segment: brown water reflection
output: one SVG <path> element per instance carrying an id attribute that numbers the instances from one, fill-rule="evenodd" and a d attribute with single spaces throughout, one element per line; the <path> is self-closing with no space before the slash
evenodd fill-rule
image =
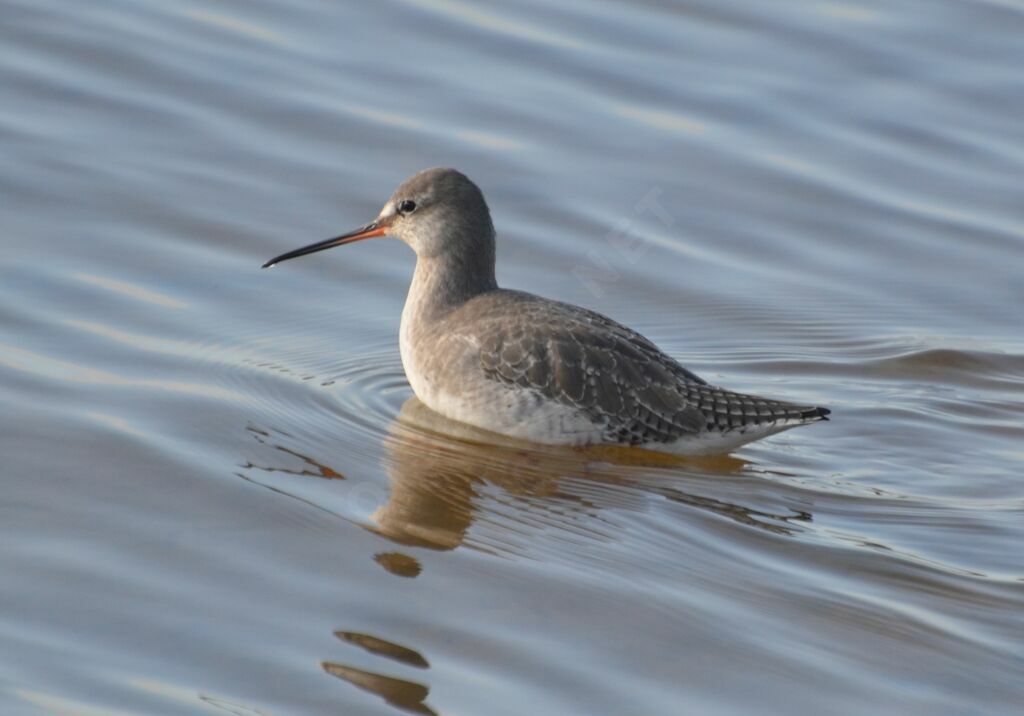
<path id="1" fill-rule="evenodd" d="M 333 662 L 325 662 L 321 664 L 325 672 L 365 690 L 380 696 L 389 704 L 410 713 L 425 714 L 437 714 L 437 712 L 424 703 L 429 693 L 429 688 L 422 684 L 415 682 L 375 673 Z"/>
<path id="2" fill-rule="evenodd" d="M 535 523 L 550 520 L 565 527 L 576 523 L 593 538 L 608 539 L 610 534 L 584 525 L 600 522 L 599 513 L 606 504 L 622 509 L 621 493 L 603 488 L 629 488 L 726 517 L 736 522 L 779 534 L 791 534 L 793 523 L 812 522 L 811 512 L 801 509 L 786 513 L 774 513 L 686 491 L 664 479 L 680 483 L 686 478 L 706 479 L 739 474 L 750 467 L 749 462 L 730 456 L 680 457 L 629 448 L 560 448 L 515 442 L 450 420 L 434 412 L 412 396 L 403 405 L 386 438 L 383 465 L 389 481 L 387 499 L 362 526 L 398 545 L 448 551 L 463 545 L 477 515 L 483 492 L 489 487 L 498 488 L 503 503 L 515 508 L 525 532 Z M 309 502 L 278 483 L 277 488 L 260 482 L 246 472 L 279 473 L 290 476 L 345 480 L 341 472 L 280 443 L 289 437 L 250 426 L 248 430 L 263 444 L 302 461 L 302 470 L 246 462 L 239 476 L 297 500 Z M 400 552 L 379 553 L 375 558 L 388 570 L 406 577 L 419 574 L 416 559 Z M 352 519 L 344 514 L 335 513 L 339 518 Z M 487 551 L 501 550 L 492 544 Z"/>
<path id="3" fill-rule="evenodd" d="M 714 479 L 739 474 L 750 467 L 747 461 L 727 456 L 684 458 L 626 448 L 565 449 L 519 443 L 443 418 L 412 397 L 405 402 L 384 441 L 383 468 L 388 477 L 387 499 L 359 526 L 401 547 L 441 551 L 466 547 L 505 557 L 522 558 L 522 551 L 492 540 L 482 545 L 471 538 L 474 522 L 500 503 L 516 523 L 515 531 L 525 540 L 543 539 L 545 530 L 557 529 L 601 543 L 616 539 L 614 529 L 601 518 L 602 509 L 630 509 L 631 502 L 622 491 L 637 491 L 709 512 L 777 535 L 791 535 L 793 525 L 812 521 L 809 511 L 774 513 L 687 491 L 679 485 L 687 478 Z M 334 660 L 323 660 L 323 671 L 381 697 L 388 704 L 410 713 L 435 714 L 439 712 L 425 703 L 430 691 L 427 673 L 408 679 L 398 671 L 376 671 Z M 300 461 L 301 470 L 245 462 L 240 477 L 321 510 L 328 509 L 290 490 L 287 483 L 264 484 L 254 474 L 275 473 L 296 479 L 319 478 L 346 480 L 341 471 L 288 447 L 289 436 L 250 426 L 248 430 L 259 443 Z M 363 632 L 339 629 L 333 633 L 343 642 L 395 663 L 391 669 L 429 669 L 428 659 L 416 649 Z M 375 553 L 374 559 L 389 572 L 399 577 L 416 577 L 422 573 L 422 563 L 405 550 Z M 340 511 L 331 513 L 349 522 L 355 518 Z M 632 509 L 643 509 L 643 501 L 632 501 Z"/>
<path id="4" fill-rule="evenodd" d="M 496 486 L 523 512 L 547 512 L 568 523 L 596 517 L 602 508 L 601 491 L 592 491 L 585 496 L 562 486 L 568 481 L 577 489 L 580 482 L 640 489 L 680 503 L 715 512 L 737 522 L 788 535 L 790 521 L 811 521 L 811 515 L 804 511 L 781 515 L 688 492 L 665 484 L 651 482 L 647 468 L 675 470 L 677 477 L 685 475 L 711 477 L 738 473 L 748 466 L 745 461 L 729 456 L 685 459 L 625 448 L 555 449 L 518 444 L 449 420 L 425 407 L 417 398 L 410 398 L 404 405 L 387 443 L 385 466 L 390 486 L 389 501 L 372 515 L 376 530 L 397 543 L 450 550 L 462 544 L 474 518 L 475 504 L 484 485 Z"/>
<path id="5" fill-rule="evenodd" d="M 371 672 L 331 661 L 323 661 L 322 666 L 324 671 L 363 689 L 379 695 L 388 703 L 412 713 L 431 714 L 438 713 L 424 703 L 429 693 L 429 687 L 417 682 Z M 422 669 L 429 669 L 429 663 L 421 654 L 413 649 L 367 634 L 339 630 L 334 634 L 343 641 L 358 646 L 377 656 L 390 659 L 402 665 Z"/>

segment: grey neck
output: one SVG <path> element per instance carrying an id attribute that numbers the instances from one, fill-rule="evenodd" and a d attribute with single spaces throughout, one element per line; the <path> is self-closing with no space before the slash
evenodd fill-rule
<path id="1" fill-rule="evenodd" d="M 407 299 L 407 308 L 416 311 L 421 321 L 452 309 L 476 296 L 496 289 L 494 240 L 473 246 L 473 251 L 449 251 L 430 257 L 418 257 L 412 282 Z"/>

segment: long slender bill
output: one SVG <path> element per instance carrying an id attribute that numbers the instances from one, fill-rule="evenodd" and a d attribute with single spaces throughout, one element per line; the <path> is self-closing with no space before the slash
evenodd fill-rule
<path id="1" fill-rule="evenodd" d="M 280 255 L 264 263 L 261 268 L 268 268 L 287 260 L 339 246 L 378 236 L 383 236 L 387 230 L 387 226 L 383 225 L 377 220 L 364 226 L 340 236 L 315 243 Z"/>

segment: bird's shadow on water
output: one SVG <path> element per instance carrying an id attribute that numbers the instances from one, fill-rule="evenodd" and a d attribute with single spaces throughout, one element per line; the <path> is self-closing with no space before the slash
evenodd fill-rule
<path id="1" fill-rule="evenodd" d="M 350 482 L 343 470 L 304 454 L 286 432 L 248 426 L 249 433 L 260 445 L 264 460 L 267 447 L 287 456 L 290 467 L 277 467 L 253 460 L 242 464 L 238 477 L 379 535 L 398 548 L 378 551 L 372 558 L 386 570 L 399 577 L 417 577 L 423 567 L 414 550 L 449 551 L 464 547 L 503 558 L 530 559 L 530 542 L 549 539 L 553 530 L 561 530 L 599 545 L 617 539 L 622 512 L 644 511 L 651 498 L 665 500 L 725 518 L 742 525 L 782 536 L 790 535 L 813 517 L 802 509 L 779 511 L 761 509 L 712 496 L 716 480 L 757 479 L 748 462 L 728 456 L 685 459 L 633 449 L 564 449 L 518 443 L 445 419 L 411 397 L 383 437 L 382 467 L 388 478 L 388 490 L 371 491 L 377 500 L 371 510 L 358 510 L 346 500 L 321 499 L 323 486 L 313 492 L 307 490 L 309 478 L 332 481 L 340 491 Z M 320 663 L 325 672 L 377 695 L 396 708 L 413 713 L 438 713 L 425 703 L 430 688 L 419 681 L 364 670 L 334 661 Z M 401 663 L 401 668 L 429 669 L 427 659 L 414 649 L 359 632 L 339 631 L 335 634 L 348 644 Z M 473 539 L 473 526 L 488 514 L 501 512 L 503 520 L 484 520 L 490 533 L 485 541 Z M 496 524 L 510 525 L 506 535 L 494 533 Z"/>

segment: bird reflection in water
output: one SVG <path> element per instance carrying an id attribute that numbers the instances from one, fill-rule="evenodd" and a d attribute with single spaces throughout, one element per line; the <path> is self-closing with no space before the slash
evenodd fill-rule
<path id="1" fill-rule="evenodd" d="M 408 712 L 419 714 L 435 715 L 438 713 L 425 703 L 430 688 L 417 682 L 377 673 L 331 661 L 325 661 L 320 664 L 325 672 L 379 696 L 391 705 Z M 336 631 L 335 635 L 341 640 L 359 647 L 376 656 L 390 659 L 402 665 L 422 669 L 428 668 L 429 664 L 419 652 L 404 646 L 370 635 L 356 632 Z"/>
<path id="2" fill-rule="evenodd" d="M 270 473 L 344 481 L 344 473 L 283 444 L 290 436 L 249 426 L 248 430 L 258 442 L 302 461 L 300 467 L 284 468 L 246 462 L 237 476 L 372 531 L 401 546 L 445 551 L 464 546 L 488 552 L 502 552 L 501 539 L 490 539 L 485 546 L 468 538 L 471 526 L 490 511 L 484 505 L 513 510 L 522 517 L 516 539 L 529 539 L 525 524 L 543 524 L 547 527 L 572 527 L 574 534 L 589 534 L 598 539 L 615 537 L 602 510 L 643 510 L 650 495 L 718 514 L 736 522 L 779 534 L 791 534 L 796 523 L 812 521 L 811 513 L 801 510 L 776 513 L 686 491 L 680 488 L 748 472 L 749 463 L 731 456 L 680 457 L 631 448 L 600 446 L 588 448 L 551 447 L 518 442 L 443 418 L 413 397 L 406 401 L 384 440 L 383 466 L 390 482 L 387 497 L 366 522 L 327 507 L 288 489 L 287 483 L 262 481 L 258 475 Z M 398 550 L 375 554 L 375 561 L 399 576 L 416 576 L 421 567 L 416 559 Z"/>
<path id="3" fill-rule="evenodd" d="M 588 533 L 597 538 L 614 538 L 615 531 L 600 514 L 603 509 L 643 510 L 647 494 L 710 511 L 737 522 L 781 534 L 790 534 L 793 522 L 812 520 L 806 511 L 776 514 L 680 490 L 678 478 L 709 478 L 742 472 L 748 463 L 730 456 L 686 458 L 630 448 L 604 446 L 570 449 L 519 443 L 443 418 L 412 397 L 404 405 L 386 440 L 385 465 L 391 485 L 388 500 L 375 512 L 368 528 L 400 544 L 446 551 L 464 544 L 485 551 L 501 551 L 501 538 L 488 540 L 486 547 L 467 539 L 470 527 L 480 517 L 482 498 L 524 513 L 522 523 L 565 527 L 570 520 L 575 534 Z"/>
<path id="4" fill-rule="evenodd" d="M 571 531 L 574 538 L 587 537 L 598 543 L 617 539 L 614 511 L 640 511 L 646 508 L 651 495 L 720 515 L 741 524 L 782 535 L 790 534 L 799 522 L 810 522 L 811 514 L 801 509 L 778 514 L 679 489 L 748 471 L 748 463 L 729 456 L 683 458 L 629 448 L 556 448 L 519 443 L 443 418 L 412 397 L 405 403 L 384 440 L 383 466 L 390 482 L 387 498 L 373 512 L 368 521 L 330 509 L 294 491 L 279 480 L 272 486 L 259 477 L 271 473 L 345 481 L 344 474 L 285 445 L 286 434 L 248 428 L 257 441 L 302 461 L 298 468 L 283 469 L 247 462 L 238 476 L 367 529 L 401 547 L 446 551 L 462 547 L 507 556 L 523 556 L 531 539 L 550 538 L 552 530 Z M 430 687 L 420 682 L 358 668 L 334 661 L 323 661 L 323 671 L 377 695 L 391 705 L 410 713 L 437 714 L 426 702 Z M 428 661 L 417 651 L 368 634 L 339 630 L 335 635 L 348 644 L 401 664 L 401 668 L 428 669 Z M 416 577 L 423 568 L 419 560 L 403 551 L 383 551 L 374 555 L 375 561 L 395 576 Z M 486 523 L 487 537 L 474 540 L 474 523 Z M 511 515 L 515 529 L 506 529 Z"/>

